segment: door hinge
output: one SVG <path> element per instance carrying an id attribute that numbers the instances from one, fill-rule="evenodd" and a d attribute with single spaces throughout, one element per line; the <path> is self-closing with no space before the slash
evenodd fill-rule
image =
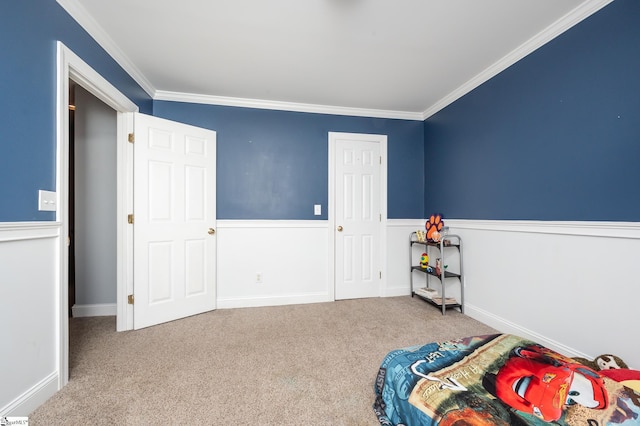
<path id="1" fill-rule="evenodd" d="M 383 272 L 379 271 L 379 276 L 380 280 L 382 277 L 382 273 Z"/>
<path id="2" fill-rule="evenodd" d="M 134 296 L 135 295 L 131 294 L 129 295 L 128 296 L 128 304 L 133 305 L 134 303 Z"/>
<path id="3" fill-rule="evenodd" d="M 130 224 L 134 224 L 134 215 L 132 214 L 128 214 L 127 219 L 128 223 Z"/>
<path id="4" fill-rule="evenodd" d="M 135 141 L 135 137 L 134 133 L 129 133 L 128 136 L 128 142 L 130 143 L 134 143 Z"/>
<path id="5" fill-rule="evenodd" d="M 380 155 L 379 160 L 379 164 L 382 164 L 382 158 Z"/>

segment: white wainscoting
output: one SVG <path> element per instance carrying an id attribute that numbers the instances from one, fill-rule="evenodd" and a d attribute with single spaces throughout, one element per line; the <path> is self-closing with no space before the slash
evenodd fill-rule
<path id="1" fill-rule="evenodd" d="M 463 237 L 466 286 L 466 314 L 499 330 L 528 337 L 568 355 L 591 358 L 603 353 L 617 354 L 633 368 L 640 368 L 640 354 L 636 348 L 638 302 L 640 298 L 640 223 L 576 222 L 478 221 L 445 219 L 451 231 Z M 0 415 L 27 415 L 56 392 L 58 383 L 58 254 L 60 227 L 59 223 L 0 223 L 0 290 L 5 326 L 1 327 L 0 378 L 11 386 L 0 386 Z M 326 221 L 240 221 L 220 220 L 218 224 L 218 249 L 217 294 L 218 308 L 261 306 L 331 301 L 333 279 L 328 276 L 328 226 Z M 386 284 L 380 296 L 409 295 L 409 233 L 424 226 L 424 220 L 396 220 L 387 221 L 387 245 Z M 7 324 L 18 324 L 20 333 Z M 262 283 L 255 282 L 258 272 L 262 277 Z"/>
<path id="2" fill-rule="evenodd" d="M 619 356 L 635 369 L 640 368 L 640 353 L 637 349 L 638 323 L 637 313 L 640 301 L 640 223 L 593 222 L 483 221 L 445 220 L 452 232 L 462 236 L 464 243 L 466 314 L 503 332 L 509 332 L 533 339 L 570 356 L 581 356 L 591 359 L 603 353 L 611 353 Z"/>
<path id="3" fill-rule="evenodd" d="M 218 241 L 217 308 L 225 308 L 263 306 L 333 301 L 332 280 L 329 276 L 328 225 L 326 221 L 275 221 L 219 220 L 218 225 Z M 386 286 L 381 289 L 381 297 L 410 295 L 408 262 L 409 250 L 408 239 L 411 232 L 424 226 L 424 220 L 387 220 L 387 237 Z M 262 276 L 262 283 L 255 282 L 258 274 Z"/>
<path id="4" fill-rule="evenodd" d="M 328 272 L 328 231 L 326 221 L 246 220 L 218 220 L 217 228 L 217 308 L 227 308 L 280 305 L 290 304 L 324 302 L 331 300 L 330 295 Z M 261 282 L 257 282 L 257 274 L 261 275 Z"/>
<path id="5" fill-rule="evenodd" d="M 383 289 L 382 296 L 387 297 L 411 295 L 410 282 L 410 252 L 411 248 L 409 242 L 411 233 L 420 229 L 424 229 L 425 224 L 425 220 L 417 219 L 393 219 L 387 221 L 387 275 L 386 288 Z"/>
<path id="6" fill-rule="evenodd" d="M 59 272 L 58 259 L 60 224 L 53 222 L 21 223 L 0 223 L 0 297 L 3 321 L 0 327 L 0 341 L 2 348 L 0 355 L 0 416 L 27 416 L 56 392 L 58 388 L 58 331 L 59 315 L 58 280 Z"/>

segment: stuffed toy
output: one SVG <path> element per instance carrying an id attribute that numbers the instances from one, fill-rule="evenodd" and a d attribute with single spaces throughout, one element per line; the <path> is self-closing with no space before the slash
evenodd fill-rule
<path id="1" fill-rule="evenodd" d="M 441 214 L 432 214 L 429 219 L 426 223 L 425 227 L 427 231 L 427 235 L 426 236 L 427 240 L 435 242 L 439 242 L 441 238 L 440 232 L 444 225 Z"/>
<path id="2" fill-rule="evenodd" d="M 602 376 L 607 377 L 613 380 L 618 382 L 627 387 L 634 390 L 636 393 L 640 394 L 640 371 L 623 368 L 617 369 L 610 369 L 602 370 L 598 373 L 602 375 Z"/>
<path id="3" fill-rule="evenodd" d="M 627 369 L 628 367 L 626 363 L 623 360 L 616 356 L 611 354 L 605 354 L 597 356 L 593 361 L 578 357 L 574 357 L 573 360 L 587 366 L 596 371 L 599 371 L 611 369 Z"/>
<path id="4" fill-rule="evenodd" d="M 609 354 L 598 355 L 593 361 L 588 360 L 584 358 L 574 357 L 573 360 L 589 367 L 596 371 L 602 376 L 620 383 L 640 395 L 640 371 L 629 369 L 626 363 L 617 356 Z M 637 403 L 640 404 L 639 398 Z M 638 396 L 633 397 L 638 398 Z"/>

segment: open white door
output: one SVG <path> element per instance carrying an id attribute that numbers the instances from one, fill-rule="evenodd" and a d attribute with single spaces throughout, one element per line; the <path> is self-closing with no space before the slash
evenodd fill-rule
<path id="1" fill-rule="evenodd" d="M 215 202 L 216 132 L 142 114 L 136 113 L 134 117 L 135 138 L 134 153 L 134 330 L 216 309 L 216 240 L 215 235 L 216 207 Z"/>
<path id="2" fill-rule="evenodd" d="M 382 157 L 382 143 L 386 141 L 386 137 L 381 135 L 370 135 L 330 133 L 330 141 L 333 145 L 335 174 L 334 179 L 335 190 L 334 194 L 335 244 L 335 299 L 363 298 L 380 296 L 382 268 L 381 243 L 383 213 L 381 195 Z"/>

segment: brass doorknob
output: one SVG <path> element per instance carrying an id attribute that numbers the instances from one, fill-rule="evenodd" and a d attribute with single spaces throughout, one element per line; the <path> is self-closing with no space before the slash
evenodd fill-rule
<path id="1" fill-rule="evenodd" d="M 209 228 L 208 230 L 208 234 L 213 235 L 215 234 L 215 229 L 213 228 Z"/>
<path id="2" fill-rule="evenodd" d="M 338 232 L 342 232 L 343 228 L 342 226 L 338 226 L 337 229 Z"/>

